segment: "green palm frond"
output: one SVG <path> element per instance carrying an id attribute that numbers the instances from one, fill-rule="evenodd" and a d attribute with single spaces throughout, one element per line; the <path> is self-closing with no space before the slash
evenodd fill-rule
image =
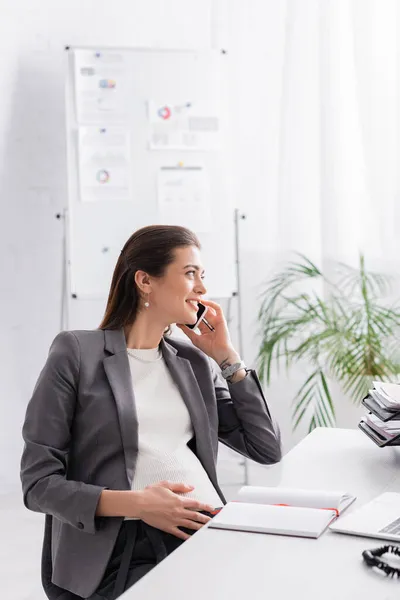
<path id="1" fill-rule="evenodd" d="M 321 368 L 317 367 L 298 391 L 294 400 L 293 422 L 294 420 L 293 429 L 297 428 L 306 412 L 309 411 L 311 418 L 309 431 L 316 426 L 333 426 L 335 423 L 335 411 L 331 396 L 326 379 Z M 313 422 L 313 427 L 310 426 Z"/>
<path id="2" fill-rule="evenodd" d="M 343 263 L 337 263 L 338 271 L 341 275 L 336 286 L 340 289 L 346 289 L 348 294 L 351 296 L 364 285 L 369 294 L 374 298 L 381 297 L 386 297 L 391 291 L 394 280 L 393 276 L 372 272 L 367 272 L 365 268 L 365 260 L 363 255 L 360 255 L 359 262 L 359 268 L 356 269 Z"/>
<path id="3" fill-rule="evenodd" d="M 323 277 L 321 272 L 316 265 L 303 255 L 299 253 L 299 257 L 304 262 L 290 262 L 284 270 L 272 278 L 268 283 L 268 289 L 260 295 L 263 298 L 259 314 L 267 314 L 274 311 L 275 305 L 278 300 L 283 298 L 285 290 L 300 281 L 306 279 L 313 279 Z"/>
<path id="4" fill-rule="evenodd" d="M 258 355 L 258 367 L 260 378 L 270 384 L 274 366 L 278 372 L 283 363 L 287 371 L 298 361 L 311 366 L 313 370 L 295 396 L 293 407 L 293 425 L 295 429 L 308 414 L 310 429 L 319 426 L 333 426 L 335 422 L 334 404 L 329 390 L 328 381 L 332 379 L 338 382 L 344 391 L 354 402 L 359 403 L 367 393 L 373 379 L 388 380 L 398 380 L 400 376 L 400 344 L 396 344 L 400 331 L 400 309 L 398 305 L 387 306 L 381 300 L 390 293 L 393 279 L 378 273 L 367 272 L 364 259 L 361 254 L 358 270 L 339 263 L 337 270 L 338 278 L 333 282 L 327 279 L 319 268 L 305 256 L 298 254 L 299 260 L 291 262 L 268 282 L 264 291 L 258 317 L 262 339 Z M 304 289 L 304 282 L 309 279 L 311 284 L 319 279 L 324 282 L 325 297 L 313 290 L 299 293 L 300 285 Z"/>

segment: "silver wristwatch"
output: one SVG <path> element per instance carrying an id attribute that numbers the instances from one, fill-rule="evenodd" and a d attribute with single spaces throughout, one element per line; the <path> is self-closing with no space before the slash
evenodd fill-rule
<path id="1" fill-rule="evenodd" d="M 245 362 L 241 361 L 228 366 L 224 368 L 221 372 L 222 377 L 228 381 L 229 382 L 233 375 L 238 371 L 242 369 L 246 369 Z"/>

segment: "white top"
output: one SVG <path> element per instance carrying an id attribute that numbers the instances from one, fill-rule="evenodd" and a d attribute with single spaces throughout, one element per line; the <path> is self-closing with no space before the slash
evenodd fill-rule
<path id="1" fill-rule="evenodd" d="M 138 457 L 131 490 L 140 490 L 151 484 L 164 480 L 184 483 L 194 486 L 194 491 L 182 495 L 219 507 L 223 504 L 200 461 L 187 444 L 194 434 L 189 412 L 175 384 L 163 359 L 159 348 L 153 349 L 127 349 L 138 421 Z"/>

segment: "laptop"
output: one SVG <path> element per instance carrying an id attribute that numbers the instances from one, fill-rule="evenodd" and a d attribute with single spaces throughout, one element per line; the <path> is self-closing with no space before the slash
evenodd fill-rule
<path id="1" fill-rule="evenodd" d="M 339 517 L 328 529 L 340 533 L 400 542 L 400 493 L 389 492 L 385 492 L 373 500 L 350 513 L 344 516 Z"/>

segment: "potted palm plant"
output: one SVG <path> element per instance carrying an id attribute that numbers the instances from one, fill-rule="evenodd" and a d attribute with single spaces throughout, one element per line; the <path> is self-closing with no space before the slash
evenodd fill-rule
<path id="1" fill-rule="evenodd" d="M 293 430 L 307 417 L 309 431 L 318 426 L 335 426 L 335 407 L 330 388 L 333 380 L 338 382 L 346 395 L 358 404 L 365 397 L 373 380 L 397 381 L 400 370 L 400 357 L 398 349 L 400 328 L 400 310 L 396 304 L 390 304 L 388 300 L 392 279 L 381 274 L 366 271 L 364 258 L 361 254 L 357 270 L 339 263 L 335 267 L 334 281 L 330 281 L 314 263 L 303 255 L 298 255 L 298 260 L 288 263 L 286 267 L 269 280 L 262 296 L 262 302 L 258 317 L 260 327 L 261 341 L 258 356 L 258 369 L 261 380 L 269 384 L 275 371 L 283 364 L 287 371 L 298 362 L 306 367 L 306 378 L 293 399 Z"/>

